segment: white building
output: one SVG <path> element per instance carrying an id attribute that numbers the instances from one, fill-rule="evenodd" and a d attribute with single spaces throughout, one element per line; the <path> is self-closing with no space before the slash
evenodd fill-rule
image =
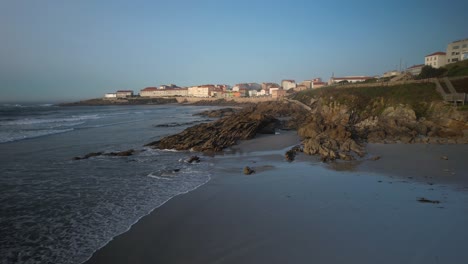
<path id="1" fill-rule="evenodd" d="M 258 93 L 257 90 L 249 90 L 248 93 L 249 97 L 253 97 L 257 96 Z"/>
<path id="2" fill-rule="evenodd" d="M 269 88 L 268 94 L 271 95 L 273 94 L 273 91 L 276 91 L 280 89 L 281 88 Z"/>
<path id="3" fill-rule="evenodd" d="M 392 77 L 397 76 L 401 74 L 402 73 L 396 70 L 392 70 L 392 71 L 385 72 L 382 77 Z"/>
<path id="4" fill-rule="evenodd" d="M 463 60 L 468 59 L 468 39 L 463 39 L 465 40 L 459 40 L 448 44 L 446 53 L 447 63 L 451 63 Z"/>
<path id="5" fill-rule="evenodd" d="M 328 83 L 329 85 L 343 82 L 352 83 L 363 82 L 367 80 L 372 78 L 373 77 L 363 76 L 347 76 L 345 77 L 331 77 Z"/>
<path id="6" fill-rule="evenodd" d="M 106 93 L 104 96 L 104 98 L 109 99 L 113 99 L 117 98 L 117 94 L 115 93 Z"/>
<path id="7" fill-rule="evenodd" d="M 188 96 L 197 97 L 211 97 L 212 95 L 212 91 L 215 90 L 215 86 L 213 85 L 200 85 L 202 86 L 197 86 L 189 87 L 188 90 Z"/>
<path id="8" fill-rule="evenodd" d="M 282 80 L 281 85 L 283 88 L 283 89 L 287 91 L 287 90 L 296 88 L 296 82 L 293 80 Z"/>
<path id="9" fill-rule="evenodd" d="M 143 97 L 167 97 L 184 96 L 188 96 L 188 89 L 186 88 L 173 88 L 159 89 L 156 87 L 149 87 L 142 89 L 140 92 L 140 96 Z"/>
<path id="10" fill-rule="evenodd" d="M 116 92 L 116 96 L 117 98 L 121 98 L 132 97 L 133 95 L 133 91 L 131 90 L 119 90 Z"/>
<path id="11" fill-rule="evenodd" d="M 444 52 L 436 52 L 425 56 L 425 65 L 428 65 L 433 67 L 434 68 L 438 68 L 446 65 L 447 64 L 446 53 Z"/>
<path id="12" fill-rule="evenodd" d="M 405 71 L 413 75 L 414 76 L 419 75 L 421 72 L 423 66 L 426 66 L 423 64 L 419 64 L 421 65 L 414 65 L 406 69 Z"/>

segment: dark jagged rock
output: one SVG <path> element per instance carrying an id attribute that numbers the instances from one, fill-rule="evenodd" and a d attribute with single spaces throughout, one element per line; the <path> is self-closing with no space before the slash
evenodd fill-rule
<path id="1" fill-rule="evenodd" d="M 82 157 L 75 157 L 72 159 L 76 160 L 87 159 L 93 157 L 99 156 L 103 154 L 103 152 L 92 152 L 90 153 L 89 153 Z"/>
<path id="2" fill-rule="evenodd" d="M 285 153 L 285 159 L 290 162 L 294 161 L 295 157 L 297 153 L 297 152 L 301 152 L 302 150 L 301 146 L 297 145 L 299 146 L 295 146 L 289 150 Z"/>
<path id="3" fill-rule="evenodd" d="M 200 158 L 197 156 L 192 156 L 185 161 L 188 163 L 195 163 L 193 162 L 198 163 L 200 162 Z"/>
<path id="4" fill-rule="evenodd" d="M 302 117 L 304 116 L 304 111 L 289 103 L 275 102 L 267 102 L 243 109 L 239 112 L 210 123 L 196 125 L 185 130 L 178 134 L 166 137 L 158 141 L 146 145 L 155 148 L 164 149 L 191 150 L 203 152 L 217 152 L 221 151 L 225 148 L 236 144 L 240 140 L 245 140 L 254 138 L 256 134 L 265 133 L 274 133 L 274 130 L 280 126 L 280 122 L 276 117 L 290 116 L 293 120 L 297 117 L 291 117 L 293 114 Z"/>
<path id="5" fill-rule="evenodd" d="M 243 173 L 246 175 L 250 175 L 256 172 L 251 168 L 247 166 L 245 168 L 244 166 Z"/>
<path id="6" fill-rule="evenodd" d="M 129 150 L 119 152 L 115 152 L 105 153 L 102 155 L 111 156 L 121 156 L 119 157 L 129 156 L 133 155 L 135 152 L 134 148 Z"/>
<path id="7" fill-rule="evenodd" d="M 233 115 L 234 113 L 238 112 L 238 110 L 231 108 L 222 108 L 224 109 L 209 110 L 194 114 L 195 115 L 203 116 L 213 118 L 219 118 Z"/>
<path id="8" fill-rule="evenodd" d="M 175 122 L 162 124 L 154 125 L 154 127 L 176 127 L 180 126 L 193 125 L 199 123 L 211 121 L 213 120 L 207 119 L 206 120 L 202 120 L 190 122 L 178 123 Z"/>
<path id="9" fill-rule="evenodd" d="M 285 154 L 285 157 L 287 161 L 291 162 L 294 161 L 296 155 L 295 151 L 291 149 L 292 150 L 288 150 Z"/>
<path id="10" fill-rule="evenodd" d="M 438 204 L 441 202 L 437 200 L 431 200 L 421 197 L 423 198 L 419 198 L 418 201 L 422 203 L 427 203 Z"/>
<path id="11" fill-rule="evenodd" d="M 93 152 L 89 153 L 82 157 L 74 157 L 73 160 L 78 160 L 87 159 L 92 157 L 101 156 L 115 156 L 124 157 L 133 155 L 135 152 L 134 148 L 129 150 L 118 152 L 112 152 L 108 153 L 100 152 Z"/>

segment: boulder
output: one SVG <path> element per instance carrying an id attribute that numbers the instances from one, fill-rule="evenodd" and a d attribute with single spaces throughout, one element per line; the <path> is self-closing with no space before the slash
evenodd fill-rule
<path id="1" fill-rule="evenodd" d="M 200 158 L 197 156 L 192 156 L 185 160 L 187 163 L 195 163 L 193 162 L 198 163 L 200 162 Z"/>
<path id="2" fill-rule="evenodd" d="M 251 168 L 247 166 L 245 168 L 244 166 L 243 173 L 246 175 L 250 175 L 256 172 Z"/>

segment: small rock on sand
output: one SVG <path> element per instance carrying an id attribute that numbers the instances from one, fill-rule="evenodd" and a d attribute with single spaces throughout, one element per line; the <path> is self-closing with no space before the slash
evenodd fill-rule
<path id="1" fill-rule="evenodd" d="M 421 197 L 423 198 L 419 198 L 418 201 L 422 203 L 427 203 L 438 204 L 441 202 L 437 200 L 432 200 L 428 199 Z"/>
<path id="2" fill-rule="evenodd" d="M 255 171 L 249 167 L 247 165 L 245 168 L 244 166 L 243 172 L 245 175 L 249 175 L 255 173 Z"/>

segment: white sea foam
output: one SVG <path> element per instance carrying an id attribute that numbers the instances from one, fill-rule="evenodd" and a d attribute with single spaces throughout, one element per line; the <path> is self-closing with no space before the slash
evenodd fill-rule
<path id="1" fill-rule="evenodd" d="M 0 131 L 0 143 L 3 143 L 15 141 L 39 137 L 49 135 L 62 133 L 69 132 L 75 130 L 72 128 L 68 128 L 70 129 L 59 129 L 31 131 L 16 131 L 14 132 Z"/>
<path id="2" fill-rule="evenodd" d="M 45 119 L 39 118 L 27 118 L 15 120 L 10 121 L 2 122 L 2 125 L 33 125 L 51 123 L 58 123 L 73 122 L 85 120 L 96 119 L 100 119 L 99 115 L 95 114 L 91 115 L 74 116 L 65 118 L 48 118 L 50 119 L 44 118 Z"/>

